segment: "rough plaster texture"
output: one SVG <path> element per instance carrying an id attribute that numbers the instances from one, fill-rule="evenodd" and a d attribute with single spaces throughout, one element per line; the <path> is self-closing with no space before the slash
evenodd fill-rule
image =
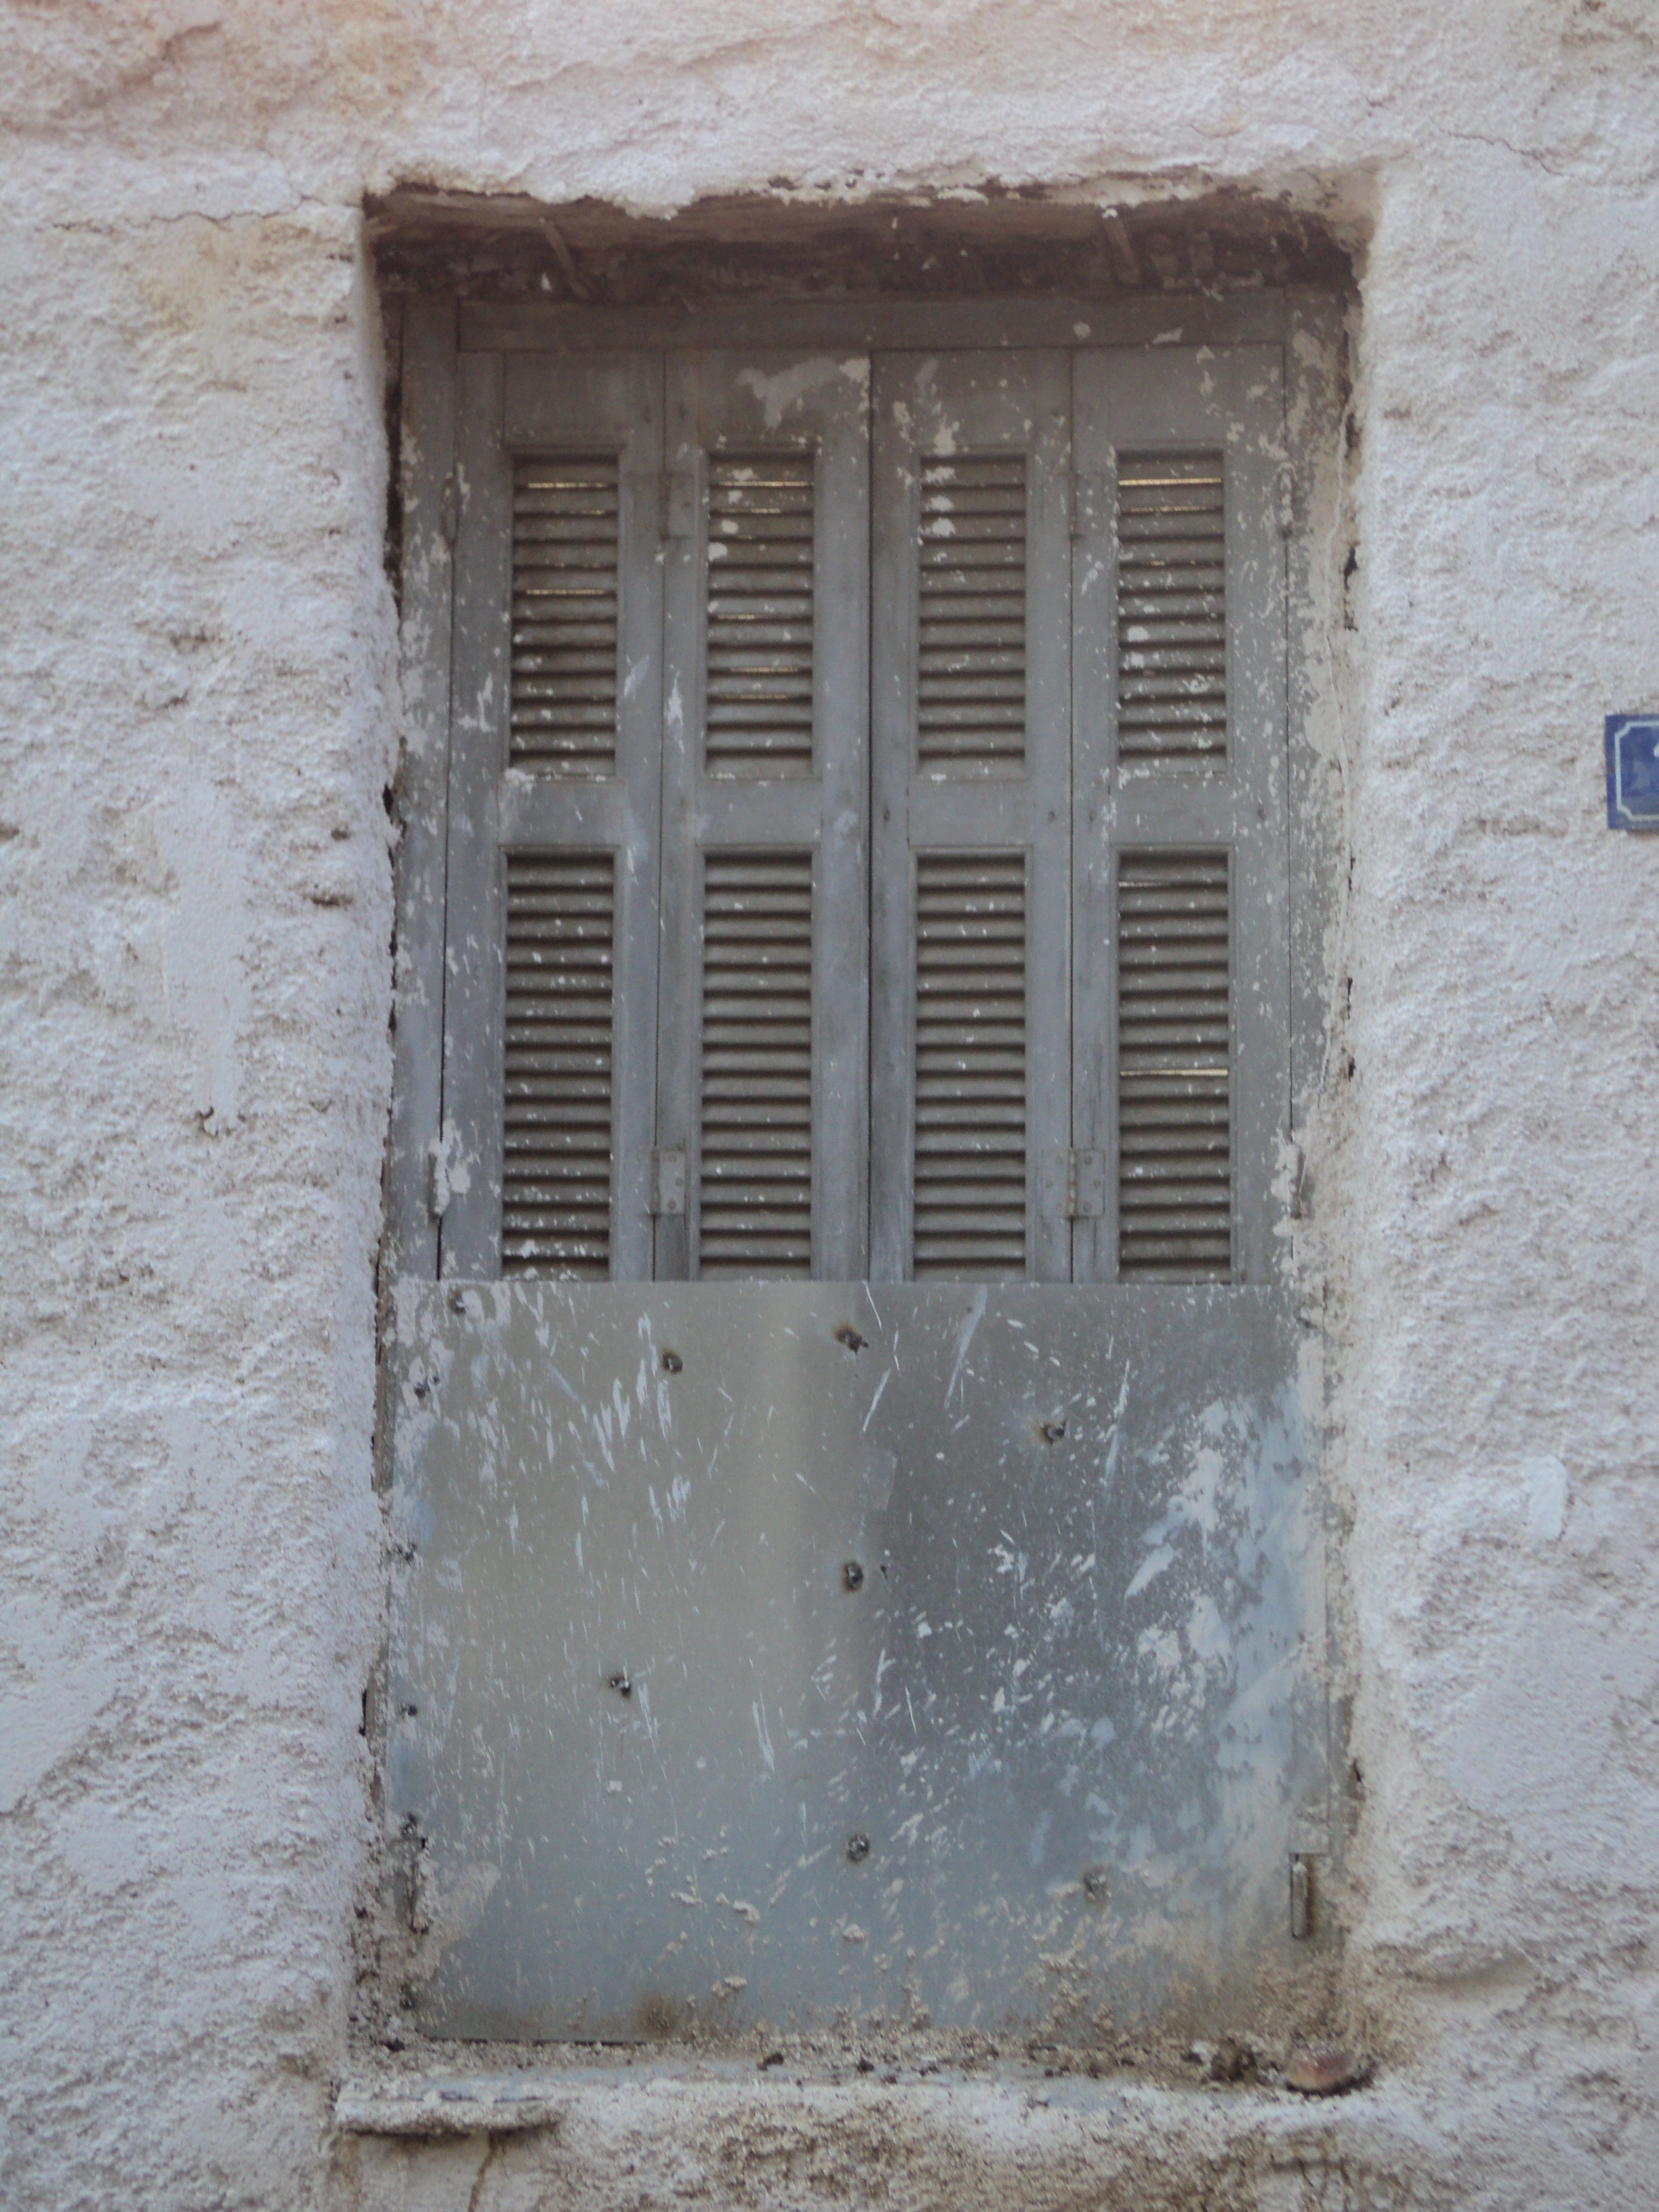
<path id="1" fill-rule="evenodd" d="M 1652 1382 L 1658 848 L 1601 827 L 1599 718 L 1659 699 L 1659 19 L 1644 0 L 1149 6 L 1142 0 L 9 0 L 0 11 L 6 584 L 0 635 L 0 1005 L 6 1242 L 0 1659 L 0 2196 L 20 2207 L 464 2206 L 975 2197 L 1227 2203 L 1638 2207 L 1659 2173 L 1654 1906 L 1659 1873 L 1659 1419 Z M 969 187 L 992 178 L 1121 198 L 1231 184 L 1334 213 L 1363 251 L 1348 477 L 1358 565 L 1334 509 L 1310 639 L 1350 854 L 1332 945 L 1330 1080 L 1310 1133 L 1304 1261 L 1327 1286 L 1346 1660 L 1359 1787 L 1343 2016 L 1383 2057 L 1387 2088 L 1334 2109 L 1328 2159 L 1234 2157 L 1176 2109 L 1074 2120 L 1052 2157 L 966 2156 L 961 2142 L 1017 2123 L 916 2088 L 770 2125 L 761 2091 L 686 2086 L 668 2124 L 646 2093 L 516 2147 L 380 2150 L 331 2138 L 374 1828 L 360 1702 L 380 1632 L 380 1525 L 372 1492 L 374 1279 L 389 1066 L 390 781 L 399 738 L 376 306 L 361 245 L 362 195 L 410 181 L 668 210 L 709 191 Z"/>

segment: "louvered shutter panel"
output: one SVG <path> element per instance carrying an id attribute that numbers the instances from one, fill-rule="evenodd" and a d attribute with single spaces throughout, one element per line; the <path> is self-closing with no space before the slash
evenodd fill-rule
<path id="1" fill-rule="evenodd" d="M 451 1276 L 537 1273 L 586 1279 L 647 1278 L 651 1255 L 647 1182 L 653 1117 L 662 651 L 659 522 L 663 417 L 661 361 L 643 356 L 462 356 L 459 364 L 456 477 L 464 489 L 457 544 L 453 726 L 449 793 L 443 1110 L 452 1172 L 439 1234 L 441 1272 Z"/>
<path id="2" fill-rule="evenodd" d="M 1070 1139 L 1069 370 L 1063 355 L 890 356 L 878 362 L 873 456 L 875 722 L 872 952 L 872 1273 L 877 1279 L 1065 1279 L 1070 1273 L 1070 1226 L 1038 1162 Z"/>
<path id="3" fill-rule="evenodd" d="M 507 866 L 501 1273 L 606 1280 L 610 1274 L 611 1166 L 615 866 L 611 853 L 509 854 Z"/>
<path id="4" fill-rule="evenodd" d="M 916 860 L 915 1086 L 912 1269 L 915 1278 L 995 1280 L 1023 1277 L 1027 1265 L 1026 858 L 1023 853 L 928 854 Z"/>
<path id="5" fill-rule="evenodd" d="M 1019 453 L 922 459 L 918 582 L 917 755 L 924 772 L 981 774 L 1018 771 L 1025 758 L 1027 456 Z"/>
<path id="6" fill-rule="evenodd" d="M 1111 489 L 1080 519 L 1075 558 L 1074 746 L 1077 775 L 1075 1142 L 1107 1154 L 1106 1206 L 1098 1221 L 1079 1224 L 1074 1249 L 1079 1279 L 1147 1283 L 1269 1280 L 1273 1266 L 1271 1190 L 1289 1117 L 1289 996 L 1284 570 L 1276 474 L 1284 440 L 1281 362 L 1274 348 L 1079 354 L 1073 384 L 1079 476 Z"/>
<path id="7" fill-rule="evenodd" d="M 618 455 L 611 453 L 522 455 L 514 459 L 510 755 L 513 764 L 538 773 L 610 776 L 616 765 L 618 629 Z"/>
<path id="8" fill-rule="evenodd" d="M 867 1146 L 868 502 L 867 368 L 859 359 L 690 353 L 671 357 L 668 389 L 671 538 L 665 586 L 670 705 L 665 736 L 664 969 L 660 997 L 659 1145 L 688 1162 L 686 1213 L 657 1223 L 658 1276 L 858 1278 L 866 1272 Z"/>
<path id="9" fill-rule="evenodd" d="M 812 854 L 728 849 L 708 854 L 704 870 L 699 1167 L 699 1273 L 703 1276 L 810 1276 L 812 1259 Z"/>
<path id="10" fill-rule="evenodd" d="M 1117 897 L 1119 1273 L 1124 1279 L 1226 1281 L 1231 1272 L 1231 1067 L 1229 861 L 1226 853 L 1164 851 L 1121 855 Z"/>
<path id="11" fill-rule="evenodd" d="M 709 775 L 811 775 L 813 750 L 815 468 L 812 453 L 763 448 L 749 453 L 715 453 L 708 461 L 705 768 Z"/>
<path id="12" fill-rule="evenodd" d="M 1224 753 L 1226 729 L 1225 554 L 1222 453 L 1173 452 L 1120 456 L 1117 481 L 1118 532 L 1117 602 L 1117 749 L 1121 762 L 1212 758 Z"/>

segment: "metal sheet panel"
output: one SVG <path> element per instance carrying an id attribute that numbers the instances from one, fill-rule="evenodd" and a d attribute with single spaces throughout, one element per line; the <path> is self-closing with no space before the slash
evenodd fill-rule
<path id="1" fill-rule="evenodd" d="M 1322 1596 L 1313 1450 L 1297 1396 L 1297 1326 L 1281 1293 L 1231 1287 L 434 1285 L 401 1285 L 393 1347 L 396 1513 L 406 1557 L 395 1595 L 386 1785 L 394 1830 L 422 1838 L 418 1906 L 441 1956 L 421 2002 L 429 2030 L 466 2036 L 631 2036 L 673 2026 L 875 2014 L 982 2026 L 1191 2018 L 1289 1960 L 1288 1855 L 1325 1811 Z"/>

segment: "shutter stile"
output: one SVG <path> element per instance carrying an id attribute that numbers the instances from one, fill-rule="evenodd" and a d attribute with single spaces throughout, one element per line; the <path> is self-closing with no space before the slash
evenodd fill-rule
<path id="1" fill-rule="evenodd" d="M 916 892 L 913 1273 L 917 1279 L 1000 1280 L 1022 1278 L 1027 1270 L 1026 1077 L 1026 861 L 1024 853 L 919 854 Z"/>
<path id="2" fill-rule="evenodd" d="M 609 777 L 616 769 L 618 644 L 618 462 L 612 454 L 586 457 L 519 457 L 514 468 L 510 758 L 513 764 L 543 775 Z"/>
<path id="3" fill-rule="evenodd" d="M 1230 1280 L 1231 1271 L 1230 860 L 1224 851 L 1124 854 L 1118 873 L 1119 1273 L 1125 1278 L 1190 1282 Z"/>
<path id="4" fill-rule="evenodd" d="M 708 465 L 706 772 L 724 775 L 810 775 L 813 757 L 814 460 L 811 453 L 778 451 L 711 455 Z"/>
<path id="5" fill-rule="evenodd" d="M 610 1275 L 615 873 L 613 856 L 605 851 L 507 855 L 507 895 L 501 1268 L 504 1275 L 538 1275 L 602 1281 Z"/>
<path id="6" fill-rule="evenodd" d="M 812 857 L 811 852 L 713 851 L 705 856 L 700 1127 L 698 1272 L 704 1277 L 810 1277 L 812 1261 Z"/>
<path id="7" fill-rule="evenodd" d="M 1118 752 L 1125 761 L 1200 761 L 1224 757 L 1227 741 L 1224 474 L 1221 453 L 1206 452 L 1121 456 L 1118 471 Z"/>
<path id="8" fill-rule="evenodd" d="M 1026 458 L 1020 453 L 925 459 L 921 465 L 919 594 L 918 751 L 922 771 L 941 776 L 1018 773 L 1025 758 L 1026 702 Z"/>

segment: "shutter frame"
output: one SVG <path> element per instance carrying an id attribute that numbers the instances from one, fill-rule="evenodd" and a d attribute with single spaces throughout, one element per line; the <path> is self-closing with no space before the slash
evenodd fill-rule
<path id="1" fill-rule="evenodd" d="M 617 1280 L 649 1276 L 648 1169 L 654 1084 L 661 644 L 657 501 L 662 451 L 662 368 L 658 356 L 595 354 L 580 357 L 460 356 L 457 461 L 465 491 L 457 544 L 445 994 L 445 1121 L 455 1174 L 440 1231 L 443 1274 L 490 1279 L 501 1273 L 506 1043 L 506 963 L 508 854 L 608 852 L 615 856 L 616 887 L 610 1272 Z M 598 453 L 617 455 L 618 686 L 613 775 L 530 775 L 511 764 L 512 503 L 516 455 Z"/>
<path id="2" fill-rule="evenodd" d="M 1103 1146 L 1112 1157 L 1106 1214 L 1077 1227 L 1078 1279 L 1111 1282 L 1120 1273 L 1116 857 L 1169 848 L 1230 855 L 1232 1036 L 1230 1127 L 1233 1179 L 1232 1281 L 1267 1284 L 1274 1270 L 1273 1183 L 1289 1127 L 1290 1086 L 1285 547 L 1278 526 L 1277 474 L 1285 450 L 1282 353 L 1277 346 L 1209 351 L 1179 348 L 1079 353 L 1073 368 L 1078 468 L 1117 474 L 1118 457 L 1217 452 L 1224 458 L 1227 747 L 1220 757 L 1164 752 L 1151 759 L 1121 751 L 1117 741 L 1119 576 L 1115 499 L 1074 545 L 1074 740 L 1078 800 L 1075 896 L 1077 1073 L 1074 1111 L 1078 1145 Z"/>
<path id="3" fill-rule="evenodd" d="M 671 355 L 667 370 L 667 466 L 703 486 L 690 532 L 665 550 L 665 636 L 670 677 L 663 750 L 664 823 L 658 1143 L 687 1151 L 690 1201 L 684 1219 L 657 1223 L 656 1275 L 672 1280 L 699 1271 L 702 1086 L 699 1027 L 706 949 L 702 900 L 707 859 L 726 851 L 810 853 L 812 856 L 812 1273 L 822 1279 L 858 1279 L 866 1273 L 868 1158 L 869 494 L 867 363 L 860 357 L 745 352 Z M 812 457 L 811 753 L 805 763 L 798 744 L 734 774 L 708 751 L 708 661 L 709 483 L 721 483 L 720 461 L 772 453 Z"/>
<path id="4" fill-rule="evenodd" d="M 921 855 L 971 852 L 1026 856 L 1026 1280 L 1067 1280 L 1073 1228 L 1052 1176 L 1038 1171 L 1046 1153 L 1071 1144 L 1070 391 L 1066 356 L 1036 351 L 878 357 L 873 402 L 872 619 L 874 687 L 872 903 L 872 1279 L 908 1280 L 915 1270 L 917 959 L 915 889 Z M 1025 455 L 1024 758 L 952 773 L 922 751 L 924 478 L 930 459 Z"/>

